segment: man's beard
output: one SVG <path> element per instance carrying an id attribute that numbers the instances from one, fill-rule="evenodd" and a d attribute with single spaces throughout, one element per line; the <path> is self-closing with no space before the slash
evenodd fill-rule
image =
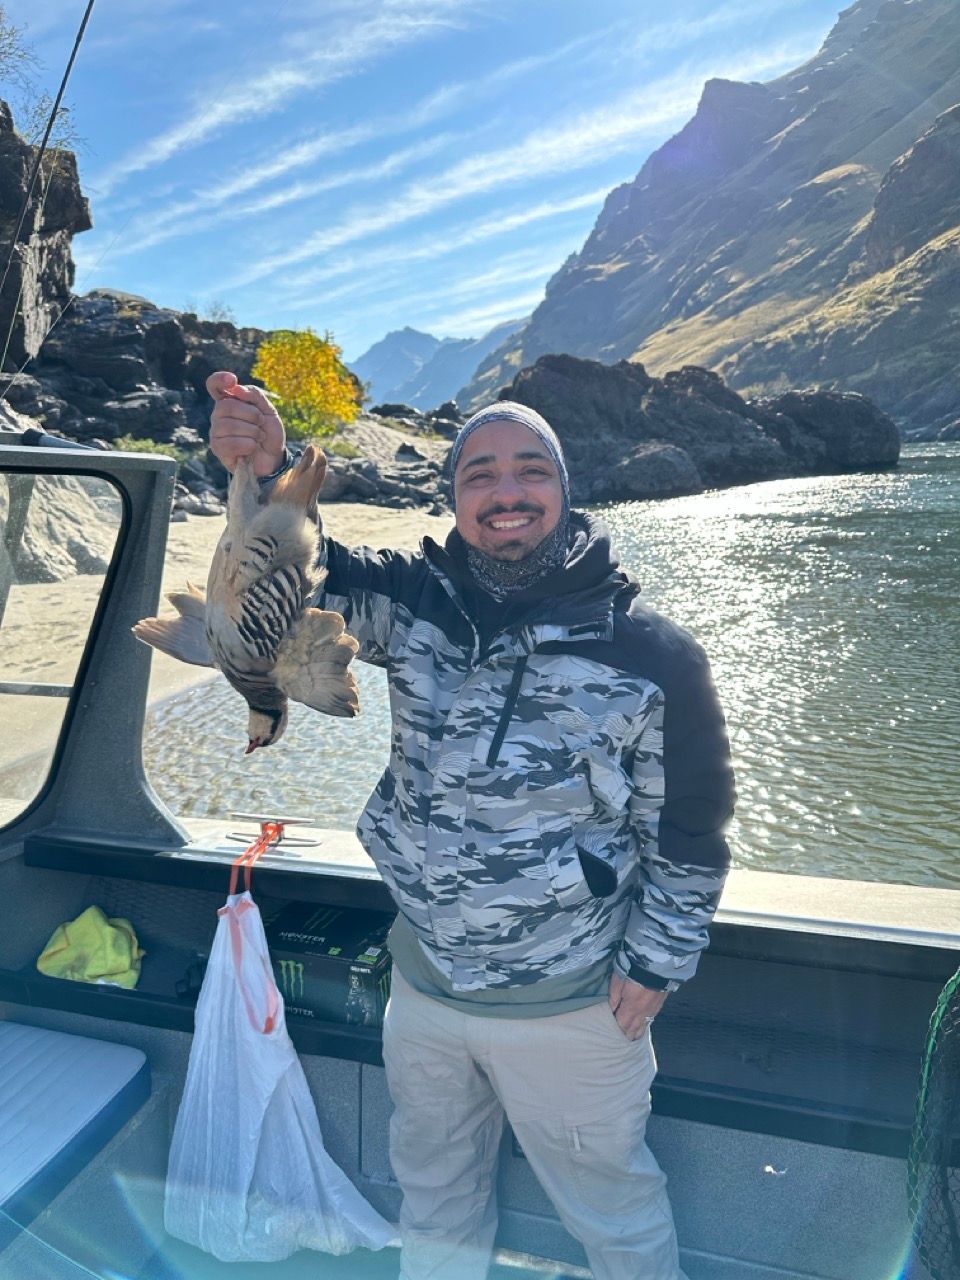
<path id="1" fill-rule="evenodd" d="M 523 530 L 518 530 L 518 536 L 512 540 L 499 542 L 490 552 L 480 547 L 481 552 L 494 560 L 515 563 L 534 553 L 550 534 L 546 534 L 539 542 L 529 547 L 522 536 Z M 524 515 L 539 517 L 544 516 L 544 508 L 534 503 L 524 501 L 509 507 L 497 504 L 478 513 L 476 518 L 478 525 L 483 526 L 488 520 L 503 517 L 507 518 Z"/>

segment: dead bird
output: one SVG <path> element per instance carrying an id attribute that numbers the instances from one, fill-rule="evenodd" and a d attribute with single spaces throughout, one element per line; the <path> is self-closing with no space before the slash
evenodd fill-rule
<path id="1" fill-rule="evenodd" d="M 143 619 L 132 628 L 137 638 L 183 661 L 218 668 L 249 705 L 248 752 L 278 741 L 287 725 L 289 698 L 331 715 L 352 717 L 359 712 L 357 685 L 348 665 L 358 648 L 339 614 L 306 606 L 327 572 L 316 567 L 316 499 L 326 471 L 325 455 L 309 444 L 296 464 L 276 480 L 267 494 L 262 492 L 249 459 L 238 460 L 230 486 L 226 527 L 213 556 L 205 593 L 188 582 L 186 591 L 169 593 L 166 598 L 177 609 L 178 617 Z"/>

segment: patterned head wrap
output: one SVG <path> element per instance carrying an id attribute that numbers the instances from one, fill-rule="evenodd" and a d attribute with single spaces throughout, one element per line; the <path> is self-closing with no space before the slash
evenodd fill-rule
<path id="1" fill-rule="evenodd" d="M 561 513 L 556 526 L 527 556 L 515 561 L 496 559 L 467 542 L 466 548 L 467 562 L 477 585 L 500 601 L 526 589 L 562 565 L 566 557 L 569 527 L 570 503 L 569 478 L 561 445 L 554 431 L 542 416 L 533 409 L 517 402 L 499 401 L 475 413 L 462 426 L 451 449 L 450 460 L 454 505 L 456 507 L 456 471 L 465 443 L 476 430 L 491 422 L 504 419 L 519 423 L 532 431 L 540 440 L 555 462 L 562 488 L 563 498 Z"/>

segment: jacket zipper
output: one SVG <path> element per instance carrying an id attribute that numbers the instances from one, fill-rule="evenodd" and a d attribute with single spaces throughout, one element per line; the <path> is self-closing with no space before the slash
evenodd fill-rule
<path id="1" fill-rule="evenodd" d="M 520 686 L 529 655 L 524 655 L 517 660 L 508 690 L 506 700 L 487 757 L 486 763 L 488 767 L 496 767 L 498 755 L 507 731 L 512 714 L 519 696 Z"/>

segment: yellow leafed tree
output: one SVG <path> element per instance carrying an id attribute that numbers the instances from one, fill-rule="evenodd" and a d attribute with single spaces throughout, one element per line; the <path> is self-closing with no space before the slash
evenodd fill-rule
<path id="1" fill-rule="evenodd" d="M 272 394 L 290 436 L 301 439 L 332 434 L 341 424 L 355 419 L 361 407 L 363 389 L 359 381 L 342 362 L 341 351 L 328 332 L 322 338 L 311 330 L 277 330 L 260 345 L 252 372 Z"/>

